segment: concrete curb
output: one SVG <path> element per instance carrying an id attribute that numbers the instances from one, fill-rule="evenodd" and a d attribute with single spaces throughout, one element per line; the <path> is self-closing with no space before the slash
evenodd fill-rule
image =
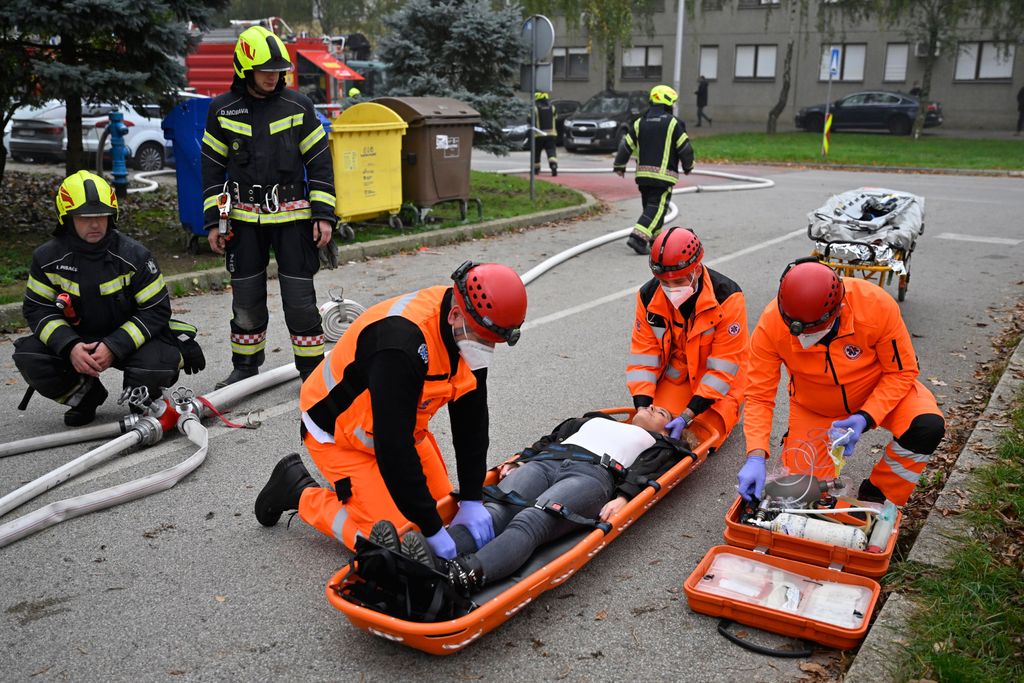
<path id="1" fill-rule="evenodd" d="M 425 246 L 438 246 L 527 227 L 533 227 L 575 218 L 588 212 L 600 204 L 595 197 L 585 192 L 573 189 L 585 198 L 584 204 L 509 218 L 504 218 L 427 232 L 400 236 L 362 243 L 339 245 L 339 263 L 391 255 Z M 173 295 L 196 290 L 221 290 L 230 282 L 226 272 L 218 267 L 206 270 L 181 273 L 165 277 L 165 283 Z M 0 304 L 0 332 L 9 332 L 27 326 L 22 314 L 22 303 Z M 267 269 L 269 277 L 277 277 L 277 263 L 272 259 Z"/>
<path id="2" fill-rule="evenodd" d="M 964 518 L 956 514 L 947 516 L 942 513 L 960 510 L 974 470 L 995 461 L 990 455 L 997 448 L 1000 430 L 992 426 L 1001 422 L 1012 407 L 1014 399 L 1024 384 L 1024 344 L 1019 344 L 947 479 L 908 556 L 908 561 L 937 566 L 946 564 L 950 545 L 971 534 L 971 529 Z M 888 598 L 844 679 L 844 683 L 877 683 L 897 680 L 892 669 L 902 660 L 904 627 L 916 607 L 909 597 L 894 592 Z"/>
<path id="3" fill-rule="evenodd" d="M 745 162 L 725 160 L 706 161 L 707 165 L 722 166 L 732 165 L 739 166 L 758 166 L 805 169 L 813 170 L 874 172 L 885 172 L 913 174 L 945 175 L 1024 178 L 1024 171 L 1019 170 L 985 169 L 924 168 L 920 167 L 884 166 L 849 164 L 836 164 L 805 162 L 783 162 L 757 161 Z"/>

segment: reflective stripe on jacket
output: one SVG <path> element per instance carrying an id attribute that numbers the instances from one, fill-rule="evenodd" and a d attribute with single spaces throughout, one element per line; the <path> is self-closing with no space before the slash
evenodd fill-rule
<path id="1" fill-rule="evenodd" d="M 651 105 L 647 112 L 637 118 L 623 136 L 613 164 L 614 169 L 624 169 L 629 159 L 635 153 L 637 157 L 636 180 L 638 184 L 673 185 L 677 182 L 679 166 L 687 172 L 693 169 L 694 153 L 683 121 L 672 114 L 671 108 L 663 105 Z"/>
<path id="2" fill-rule="evenodd" d="M 856 278 L 843 278 L 845 290 L 838 331 L 828 346 L 819 343 L 805 350 L 783 322 L 775 298 L 766 306 L 751 336 L 750 378 L 744 424 L 747 451 L 762 449 L 769 452 L 772 421 L 781 366 L 785 366 L 789 376 L 788 392 L 790 400 L 819 415 L 842 418 L 858 411 L 865 411 L 878 425 L 913 387 L 919 368 L 909 333 L 894 299 L 877 285 Z"/>

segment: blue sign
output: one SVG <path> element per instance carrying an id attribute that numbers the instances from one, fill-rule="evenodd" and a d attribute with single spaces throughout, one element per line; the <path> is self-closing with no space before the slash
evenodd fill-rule
<path id="1" fill-rule="evenodd" d="M 831 79 L 839 75 L 840 56 L 840 48 L 836 47 L 831 47 L 830 66 L 830 70 L 829 74 Z"/>

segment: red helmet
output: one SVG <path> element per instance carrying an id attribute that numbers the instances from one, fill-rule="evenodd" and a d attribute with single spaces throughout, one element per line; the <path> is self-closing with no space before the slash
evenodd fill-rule
<path id="1" fill-rule="evenodd" d="M 520 328 L 525 319 L 527 307 L 527 296 L 525 287 L 519 275 L 509 267 L 498 264 L 478 264 L 467 260 L 451 275 L 454 282 L 454 303 L 464 312 L 467 325 L 482 339 L 495 343 L 506 342 L 512 347 L 520 338 Z"/>
<path id="2" fill-rule="evenodd" d="M 829 267 L 819 262 L 813 256 L 790 263 L 781 277 L 777 298 L 779 311 L 791 334 L 796 335 L 820 331 L 833 322 L 839 311 L 844 295 L 844 286 L 840 277 Z"/>
<path id="3" fill-rule="evenodd" d="M 694 232 L 690 228 L 673 227 L 661 232 L 654 241 L 651 247 L 649 262 L 652 273 L 660 280 L 670 280 L 689 275 L 700 267 L 704 251 L 701 242 Z"/>

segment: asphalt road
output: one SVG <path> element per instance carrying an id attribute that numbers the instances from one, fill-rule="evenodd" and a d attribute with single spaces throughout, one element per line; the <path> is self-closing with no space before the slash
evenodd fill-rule
<path id="1" fill-rule="evenodd" d="M 262 410 L 262 428 L 235 432 L 210 423 L 211 446 L 206 464 L 169 492 L 66 522 L 0 550 L 1 670 L 5 679 L 54 679 L 323 680 L 568 680 L 785 681 L 799 676 L 798 661 L 768 659 L 739 649 L 716 634 L 715 620 L 688 611 L 680 585 L 709 548 L 722 542 L 723 516 L 732 499 L 743 450 L 740 434 L 567 584 L 547 593 L 500 628 L 453 657 L 435 658 L 360 632 L 325 602 L 324 585 L 349 554 L 299 521 L 267 530 L 255 523 L 251 504 L 279 457 L 297 449 L 297 381 L 252 397 L 232 415 Z M 1021 296 L 1024 245 L 944 239 L 942 233 L 1020 241 L 1021 181 L 1013 179 L 764 169 L 759 173 L 776 181 L 775 189 L 685 196 L 679 200 L 682 221 L 702 235 L 709 264 L 739 281 L 746 294 L 751 325 L 771 298 L 785 263 L 810 252 L 805 213 L 824 203 L 830 193 L 872 184 L 910 191 L 927 197 L 927 230 L 911 263 L 912 281 L 903 311 L 923 367 L 922 376 L 950 409 L 975 388 L 975 365 L 994 356 L 988 340 L 1002 328 L 998 312 Z M 531 284 L 528 326 L 518 347 L 499 349 L 489 385 L 492 417 L 492 464 L 529 443 L 569 415 L 630 402 L 623 376 L 633 311 L 632 291 L 648 277 L 646 262 L 618 242 L 580 256 Z M 505 262 L 522 272 L 565 247 L 632 224 L 640 205 L 633 199 L 618 203 L 604 216 L 368 262 L 351 263 L 317 277 L 321 299 L 332 286 L 364 304 L 443 281 L 464 258 Z M 186 458 L 192 449 L 178 436 L 67 482 L 0 521 L 46 503 L 142 476 Z M 12 339 L 0 339 L 0 443 L 62 429 L 60 408 L 36 396 L 26 414 L 14 411 L 25 386 L 11 363 Z M 229 371 L 228 329 L 229 295 L 221 293 L 177 299 L 174 314 L 199 325 L 210 366 L 189 384 L 203 393 Z M 86 445 L 6 458 L 0 468 L 0 492 L 6 492 L 83 453 Z M 272 284 L 268 367 L 290 361 L 279 295 Z M 882 437 L 872 433 L 847 465 L 854 483 L 868 472 Z M 447 419 L 441 414 L 433 423 L 443 448 L 450 453 Z M 100 411 L 101 419 L 114 419 L 120 412 L 111 399 Z M 114 375 L 105 381 L 115 391 L 120 380 Z"/>

